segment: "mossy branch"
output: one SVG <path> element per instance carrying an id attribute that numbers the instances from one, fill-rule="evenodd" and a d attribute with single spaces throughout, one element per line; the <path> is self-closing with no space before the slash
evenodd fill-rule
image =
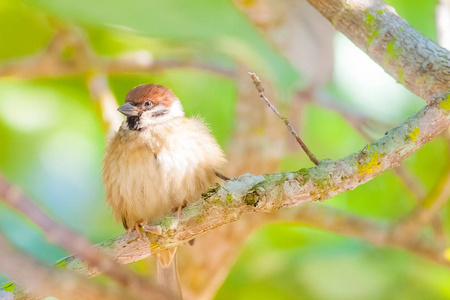
<path id="1" fill-rule="evenodd" d="M 450 90 L 450 52 L 438 45 L 423 35 L 396 14 L 395 10 L 380 0 L 308 0 L 309 3 L 331 22 L 334 27 L 352 41 L 382 67 L 385 71 L 410 90 L 428 102 L 438 93 L 444 93 Z"/>
<path id="2" fill-rule="evenodd" d="M 298 206 L 309 202 L 328 199 L 335 195 L 355 188 L 379 175 L 387 169 L 397 166 L 400 162 L 450 125 L 450 96 L 446 94 L 438 96 L 426 106 L 402 124 L 386 133 L 384 137 L 366 146 L 360 151 L 337 161 L 322 160 L 318 166 L 293 172 L 261 175 L 245 174 L 209 189 L 198 202 L 183 209 L 179 222 L 176 215 L 170 215 L 153 224 L 162 226 L 162 235 L 148 235 L 148 242 L 136 238 L 128 239 L 126 234 L 117 237 L 99 244 L 104 251 L 123 264 L 137 261 L 170 247 L 180 246 L 207 231 L 239 219 L 242 214 L 254 212 L 273 212 L 285 207 Z M 88 266 L 72 255 L 59 262 L 88 276 L 96 276 L 99 271 Z M 439 253 L 435 260 L 443 260 L 443 253 Z"/>

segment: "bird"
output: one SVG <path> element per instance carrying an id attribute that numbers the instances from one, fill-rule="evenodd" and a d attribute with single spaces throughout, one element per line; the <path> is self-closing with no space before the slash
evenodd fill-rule
<path id="1" fill-rule="evenodd" d="M 194 202 L 200 198 L 201 194 L 223 177 L 219 171 L 226 163 L 225 155 L 203 120 L 198 117 L 186 118 L 180 99 L 169 88 L 156 84 L 144 84 L 135 87 L 129 91 L 125 98 L 125 103 L 117 109 L 126 117 L 118 130 L 112 137 L 107 146 L 103 164 L 102 181 L 106 191 L 106 201 L 116 218 L 129 233 L 135 230 L 140 238 L 142 229 L 152 231 L 145 225 L 172 212 L 180 212 L 181 208 Z M 176 248 L 171 248 L 157 254 L 157 282 L 175 299 L 182 299 L 181 291 L 176 263 Z"/>

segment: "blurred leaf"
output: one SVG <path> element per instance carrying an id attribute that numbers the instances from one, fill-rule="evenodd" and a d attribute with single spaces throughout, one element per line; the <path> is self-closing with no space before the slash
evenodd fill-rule
<path id="1" fill-rule="evenodd" d="M 52 30 L 46 21 L 43 15 L 38 13 L 34 10 L 27 6 L 17 0 L 2 0 L 0 3 L 0 59 L 4 59 L 9 58 L 32 54 L 32 53 L 46 45 L 51 37 Z"/>
<path id="2" fill-rule="evenodd" d="M 194 0 L 190 1 L 180 0 L 165 1 L 155 0 L 148 1 L 134 0 L 100 0 L 96 1 L 84 0 L 23 0 L 29 3 L 42 8 L 61 17 L 96 26 L 108 26 L 132 31 L 137 34 L 191 44 L 196 41 L 204 43 L 216 51 L 228 54 L 245 63 L 255 70 L 274 80 L 283 91 L 289 90 L 299 86 L 299 77 L 294 68 L 263 39 L 244 16 L 235 8 L 229 0 Z"/>

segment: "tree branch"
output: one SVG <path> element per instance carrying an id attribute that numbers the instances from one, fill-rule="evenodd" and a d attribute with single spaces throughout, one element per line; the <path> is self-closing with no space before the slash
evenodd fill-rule
<path id="1" fill-rule="evenodd" d="M 436 93 L 444 93 L 450 89 L 450 56 L 449 52 L 420 33 L 395 13 L 394 9 L 380 0 L 307 0 L 314 7 L 340 31 L 345 35 L 382 67 L 385 71 L 410 90 L 427 101 L 431 101 Z"/>
<path id="2" fill-rule="evenodd" d="M 396 14 L 395 10 L 380 0 L 346 0 L 307 0 L 310 4 L 318 10 L 324 17 L 330 21 L 335 28 L 343 33 L 382 67 L 385 71 L 410 90 L 428 102 L 434 98 L 437 93 L 447 93 L 450 89 L 450 52 L 430 40 L 416 30 Z M 401 168 L 395 171 L 406 184 L 410 185 L 410 179 Z M 415 187 L 412 190 L 418 199 L 422 200 L 423 189 Z M 440 221 L 433 221 L 434 226 Z"/>
<path id="3" fill-rule="evenodd" d="M 450 109 L 445 109 L 450 101 L 450 96 L 446 95 L 437 98 L 398 127 L 391 130 L 382 138 L 368 145 L 358 152 L 336 161 L 324 160 L 316 167 L 292 172 L 262 175 L 247 174 L 234 178 L 220 186 L 216 185 L 204 194 L 202 199 L 182 210 L 182 216 L 178 222 L 176 214 L 168 216 L 153 224 L 162 226 L 162 235 L 148 235 L 153 255 L 170 247 L 179 246 L 204 233 L 222 225 L 238 220 L 242 214 L 253 212 L 274 212 L 283 207 L 291 207 L 318 200 L 324 200 L 342 192 L 353 189 L 379 175 L 388 168 L 394 167 L 450 125 Z M 144 258 L 150 255 L 147 242 L 138 239 L 128 240 L 125 234 L 99 244 L 107 253 L 121 263 L 130 263 Z M 81 263 L 75 256 L 64 259 L 67 266 L 89 276 L 96 276 L 99 272 Z M 442 261 L 441 252 L 434 252 L 434 261 Z M 427 257 L 431 256 L 430 251 L 423 250 Z"/>
<path id="4" fill-rule="evenodd" d="M 422 182 L 407 170 L 402 164 L 392 169 L 416 199 L 418 205 L 408 217 L 395 226 L 392 230 L 398 238 L 408 240 L 412 242 L 419 239 L 419 231 L 429 222 L 431 222 L 433 233 L 440 247 L 444 247 L 446 244 L 445 234 L 442 222 L 437 215 L 438 212 L 442 205 L 442 197 L 447 197 L 444 195 L 439 195 L 441 201 L 436 201 L 441 204 L 434 208 L 428 207 L 424 207 L 423 201 L 426 195 L 426 189 Z M 307 90 L 297 93 L 297 100 L 313 103 L 341 114 L 343 118 L 359 132 L 367 141 L 372 142 L 373 140 L 364 130 L 363 125 L 370 123 L 378 123 L 386 129 L 388 125 L 371 119 L 364 115 L 343 106 L 335 100 L 331 99 L 327 94 L 315 92 L 311 94 L 311 90 Z M 433 199 L 438 195 L 434 190 L 429 197 Z M 445 184 L 439 184 L 442 191 L 445 190 Z M 437 203 L 433 201 L 425 201 L 428 202 L 433 202 L 432 207 Z M 360 237 L 365 239 L 364 235 Z M 433 209 L 433 213 L 429 212 Z"/>

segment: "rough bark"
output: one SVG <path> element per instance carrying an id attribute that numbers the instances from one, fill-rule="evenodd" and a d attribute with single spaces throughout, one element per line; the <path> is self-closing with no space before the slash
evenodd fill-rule
<path id="1" fill-rule="evenodd" d="M 431 100 L 436 93 L 443 93 L 449 90 L 450 82 L 450 56 L 449 52 L 420 33 L 399 16 L 396 13 L 394 9 L 380 0 L 307 0 L 314 7 L 340 31 L 345 35 L 382 67 L 385 71 L 410 90 L 427 101 Z"/>

